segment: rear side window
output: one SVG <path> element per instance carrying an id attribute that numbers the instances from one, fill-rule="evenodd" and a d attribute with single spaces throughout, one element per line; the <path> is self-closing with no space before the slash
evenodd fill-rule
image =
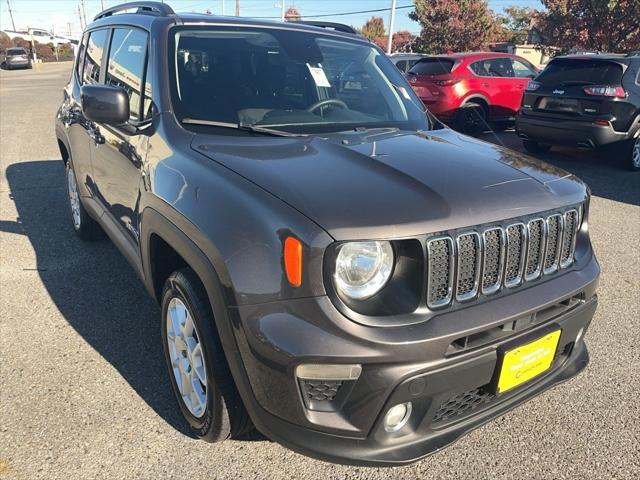
<path id="1" fill-rule="evenodd" d="M 141 118 L 141 99 L 143 95 L 143 82 L 147 57 L 147 48 L 148 36 L 146 32 L 135 28 L 115 28 L 113 32 L 105 83 L 111 85 L 124 88 L 129 97 L 130 105 L 130 119 L 138 122 Z"/>
<path id="2" fill-rule="evenodd" d="M 623 72 L 622 66 L 614 62 L 610 62 L 601 60 L 590 60 L 578 59 L 574 60 L 566 59 L 559 59 L 557 60 L 552 60 L 547 67 L 536 79 L 539 83 L 558 85 L 577 83 L 586 85 L 589 84 L 603 84 L 608 85 L 621 83 Z"/>
<path id="3" fill-rule="evenodd" d="M 107 40 L 108 30 L 97 30 L 90 33 L 86 53 L 84 58 L 82 79 L 83 83 L 98 83 L 100 78 L 100 72 L 102 60 Z"/>
<path id="4" fill-rule="evenodd" d="M 405 60 L 401 60 L 396 63 L 396 66 L 400 71 L 405 72 L 407 71 L 407 61 Z"/>
<path id="5" fill-rule="evenodd" d="M 88 38 L 88 34 L 85 34 L 82 39 L 82 41 L 79 46 L 78 49 L 76 61 L 76 71 L 79 79 L 82 79 L 82 75 L 84 62 L 84 54 Z"/>
<path id="6" fill-rule="evenodd" d="M 438 58 L 431 58 L 418 61 L 410 70 L 410 73 L 421 75 L 438 75 L 447 74 L 451 72 L 455 63 L 454 59 Z"/>
<path id="7" fill-rule="evenodd" d="M 511 59 L 506 57 L 504 58 L 491 58 L 472 63 L 470 66 L 471 69 L 476 75 L 484 77 L 514 77 L 513 65 Z"/>

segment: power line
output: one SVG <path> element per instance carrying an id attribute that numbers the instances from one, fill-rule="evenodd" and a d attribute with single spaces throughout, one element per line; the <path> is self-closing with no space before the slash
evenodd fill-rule
<path id="1" fill-rule="evenodd" d="M 362 14 L 371 13 L 386 12 L 391 10 L 391 8 L 383 8 L 377 9 L 356 11 L 335 13 L 331 14 L 309 15 L 303 15 L 303 19 L 329 17 L 349 15 Z M 251 18 L 262 19 L 277 19 L 281 17 L 273 16 L 258 16 Z M 414 8 L 414 5 L 408 5 L 404 6 L 396 7 L 396 10 L 410 8 Z"/>

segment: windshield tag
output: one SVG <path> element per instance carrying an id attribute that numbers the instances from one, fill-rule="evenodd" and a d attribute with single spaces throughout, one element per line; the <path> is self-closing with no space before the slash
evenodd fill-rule
<path id="1" fill-rule="evenodd" d="M 307 63 L 307 66 L 315 82 L 318 87 L 323 87 L 330 88 L 331 86 L 328 80 L 324 71 L 321 67 L 313 67 Z"/>

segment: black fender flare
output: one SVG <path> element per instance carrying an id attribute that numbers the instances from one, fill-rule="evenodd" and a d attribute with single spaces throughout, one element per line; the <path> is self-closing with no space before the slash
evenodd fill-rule
<path id="1" fill-rule="evenodd" d="M 215 326 L 222 344 L 226 360 L 241 398 L 254 424 L 259 425 L 259 420 L 257 412 L 260 408 L 256 401 L 239 351 L 228 308 L 223 293 L 224 287 L 215 265 L 199 246 L 171 221 L 152 207 L 146 207 L 143 212 L 141 226 L 140 245 L 143 267 L 145 274 L 145 286 L 151 295 L 157 300 L 153 284 L 153 279 L 150 261 L 150 239 L 153 234 L 158 235 L 180 255 L 191 269 L 198 275 L 204 286 L 214 315 Z"/>

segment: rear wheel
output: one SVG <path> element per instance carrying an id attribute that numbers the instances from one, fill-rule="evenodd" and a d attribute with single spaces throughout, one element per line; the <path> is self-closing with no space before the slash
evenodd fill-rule
<path id="1" fill-rule="evenodd" d="M 77 235 L 84 240 L 90 240 L 95 239 L 100 231 L 100 227 L 88 213 L 82 204 L 74 171 L 71 160 L 68 160 L 65 166 L 67 183 L 67 190 L 69 206 L 73 228 Z"/>
<path id="2" fill-rule="evenodd" d="M 551 145 L 540 143 L 536 141 L 530 140 L 523 140 L 523 145 L 526 151 L 533 154 L 538 154 L 545 153 L 549 151 L 551 147 Z"/>
<path id="3" fill-rule="evenodd" d="M 628 165 L 632 171 L 640 171 L 640 134 L 636 139 L 631 142 L 630 157 Z"/>
<path id="4" fill-rule="evenodd" d="M 469 135 L 477 135 L 489 129 L 487 111 L 483 106 L 477 103 L 469 102 L 461 107 L 458 111 L 456 116 L 455 129 Z"/>
<path id="5" fill-rule="evenodd" d="M 222 441 L 232 436 L 237 436 L 252 430 L 252 424 L 237 391 L 226 361 L 207 294 L 200 280 L 190 268 L 184 268 L 173 273 L 166 281 L 162 296 L 162 336 L 166 363 L 169 371 L 170 382 L 182 413 L 194 434 L 200 438 L 210 442 Z"/>

